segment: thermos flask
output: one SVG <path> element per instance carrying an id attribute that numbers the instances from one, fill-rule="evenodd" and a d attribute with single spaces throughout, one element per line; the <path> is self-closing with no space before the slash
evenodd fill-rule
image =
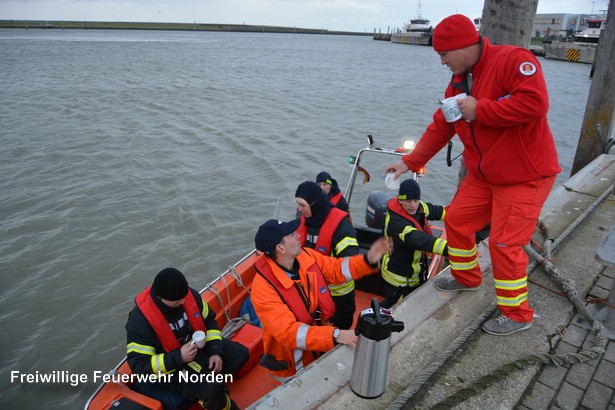
<path id="1" fill-rule="evenodd" d="M 385 392 L 391 333 L 403 331 L 404 327 L 403 322 L 393 320 L 390 311 L 380 307 L 378 300 L 374 298 L 370 308 L 363 310 L 360 315 L 356 332 L 359 337 L 355 351 L 350 382 L 350 386 L 353 392 L 363 398 L 377 398 Z"/>

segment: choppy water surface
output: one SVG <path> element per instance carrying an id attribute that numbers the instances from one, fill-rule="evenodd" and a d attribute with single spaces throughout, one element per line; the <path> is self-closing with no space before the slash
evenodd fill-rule
<path id="1" fill-rule="evenodd" d="M 95 386 L 91 383 L 83 385 L 11 383 L 10 371 L 49 373 L 57 370 L 91 376 L 97 369 L 107 373 L 125 354 L 124 325 L 134 297 L 164 267 L 173 266 L 185 271 L 192 285 L 199 289 L 253 248 L 253 236 L 258 225 L 273 216 L 292 218 L 296 186 L 326 168 L 345 188 L 350 169 L 346 159 L 365 145 L 365 135 L 374 134 L 377 146 L 398 147 L 405 137 L 418 138 L 429 121 L 450 75 L 430 48 L 398 45 L 362 37 L 308 35 L 122 31 L 0 30 L 0 136 L 0 304 L 0 402 L 3 408 L 80 409 Z M 588 66 L 542 59 L 551 97 L 550 119 L 564 170 L 558 181 L 567 179 L 575 151 L 590 83 Z M 454 191 L 457 165 L 446 169 L 443 152 L 430 163 L 422 184 L 427 199 L 446 204 Z M 375 189 L 383 189 L 383 168 L 369 168 Z"/>

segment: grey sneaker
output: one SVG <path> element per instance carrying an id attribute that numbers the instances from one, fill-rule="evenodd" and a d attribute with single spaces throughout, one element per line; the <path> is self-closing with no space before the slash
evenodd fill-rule
<path id="1" fill-rule="evenodd" d="M 530 328 L 533 322 L 517 322 L 510 319 L 502 314 L 500 314 L 494 318 L 488 320 L 482 325 L 482 329 L 486 332 L 490 334 L 497 335 L 508 335 L 520 331 L 525 330 Z"/>
<path id="2" fill-rule="evenodd" d="M 475 291 L 479 289 L 481 285 L 474 287 L 467 287 L 459 283 L 451 276 L 443 276 L 437 277 L 433 280 L 434 287 L 439 290 L 442 291 L 450 292 L 463 290 L 470 291 Z"/>

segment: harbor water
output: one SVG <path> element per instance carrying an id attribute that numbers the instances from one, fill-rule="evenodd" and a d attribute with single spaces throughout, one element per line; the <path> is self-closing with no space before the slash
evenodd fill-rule
<path id="1" fill-rule="evenodd" d="M 353 36 L 140 31 L 51 30 L 0 30 L 0 127 L 2 146 L 0 157 L 0 407 L 7 409 L 81 409 L 96 386 L 95 376 L 109 372 L 125 355 L 125 323 L 135 295 L 151 282 L 156 272 L 170 265 L 184 271 L 193 287 L 200 289 L 252 249 L 257 226 L 274 216 L 288 220 L 294 216 L 294 193 L 298 184 L 327 169 L 344 189 L 350 172 L 348 158 L 366 145 L 366 134 L 373 135 L 377 146 L 395 148 L 408 138 L 418 139 L 437 108 L 451 74 L 430 47 L 400 45 Z M 557 181 L 563 182 L 570 174 L 591 81 L 589 65 L 541 59 L 551 99 L 549 116 L 563 170 Z M 447 168 L 443 151 L 429 163 L 422 184 L 426 200 L 446 204 L 455 192 L 458 163 Z M 76 383 L 19 380 L 19 376 L 78 375 L 88 380 Z M 375 188 L 384 189 L 384 169 L 368 169 Z M 454 151 L 459 154 L 461 144 L 456 140 Z"/>

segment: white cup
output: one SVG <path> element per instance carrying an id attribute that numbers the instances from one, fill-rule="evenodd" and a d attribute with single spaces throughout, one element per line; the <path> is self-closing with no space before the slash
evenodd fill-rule
<path id="1" fill-rule="evenodd" d="M 462 115 L 461 111 L 457 102 L 457 99 L 462 99 L 467 98 L 467 94 L 462 93 L 453 97 L 450 97 L 442 101 L 442 105 L 441 109 L 444 116 L 447 122 L 454 122 L 461 119 Z"/>
<path id="2" fill-rule="evenodd" d="M 395 172 L 391 172 L 387 174 L 385 180 L 385 184 L 389 189 L 394 190 L 399 190 L 400 186 L 400 178 L 396 179 L 394 179 Z"/>
<path id="3" fill-rule="evenodd" d="M 192 338 L 192 344 L 196 344 L 199 349 L 202 349 L 205 345 L 205 336 L 206 338 L 205 332 L 199 330 L 199 331 L 194 332 Z"/>

